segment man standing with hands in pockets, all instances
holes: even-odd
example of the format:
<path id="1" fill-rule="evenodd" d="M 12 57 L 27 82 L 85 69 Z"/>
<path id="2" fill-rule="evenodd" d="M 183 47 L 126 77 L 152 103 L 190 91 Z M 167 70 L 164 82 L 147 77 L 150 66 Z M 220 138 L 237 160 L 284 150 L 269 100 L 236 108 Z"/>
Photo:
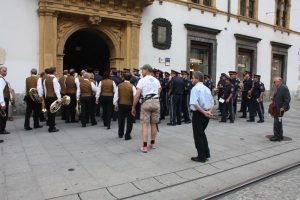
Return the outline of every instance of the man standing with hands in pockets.
<path id="1" fill-rule="evenodd" d="M 213 116 L 212 111 L 214 105 L 214 101 L 211 92 L 203 83 L 204 75 L 199 71 L 195 71 L 192 78 L 192 83 L 194 86 L 191 92 L 190 101 L 190 107 L 193 113 L 192 122 L 193 133 L 195 145 L 198 153 L 198 157 L 192 157 L 191 160 L 196 162 L 200 162 L 205 163 L 210 156 L 210 151 L 208 146 L 208 142 L 206 137 L 205 130 L 208 125 L 210 119 Z"/>

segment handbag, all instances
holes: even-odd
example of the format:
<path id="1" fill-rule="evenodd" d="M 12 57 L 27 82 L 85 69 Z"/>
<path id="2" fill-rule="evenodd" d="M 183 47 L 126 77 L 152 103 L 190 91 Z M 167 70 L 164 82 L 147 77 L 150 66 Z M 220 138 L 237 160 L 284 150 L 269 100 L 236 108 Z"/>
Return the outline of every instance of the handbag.
<path id="1" fill-rule="evenodd" d="M 276 113 L 276 106 L 274 102 L 275 101 L 272 101 L 269 106 L 268 111 L 269 114 L 273 117 L 275 117 Z"/>

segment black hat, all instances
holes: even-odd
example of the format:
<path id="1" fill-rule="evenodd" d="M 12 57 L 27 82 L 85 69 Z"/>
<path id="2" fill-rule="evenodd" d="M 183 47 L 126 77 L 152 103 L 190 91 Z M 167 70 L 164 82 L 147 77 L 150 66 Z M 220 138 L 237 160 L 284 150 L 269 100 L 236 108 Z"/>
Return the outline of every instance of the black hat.
<path id="1" fill-rule="evenodd" d="M 244 75 L 248 74 L 251 75 L 251 72 L 250 71 L 246 71 L 245 70 Z"/>
<path id="2" fill-rule="evenodd" d="M 181 70 L 181 74 L 185 74 L 189 75 L 189 72 L 185 71 L 186 70 Z"/>
<path id="3" fill-rule="evenodd" d="M 225 73 L 221 73 L 221 77 L 222 76 L 226 77 L 226 74 Z"/>
<path id="4" fill-rule="evenodd" d="M 115 67 L 111 67 L 110 69 L 111 71 L 116 73 L 117 72 L 117 68 Z"/>
<path id="5" fill-rule="evenodd" d="M 130 72 L 130 69 L 128 68 L 123 68 L 123 71 L 126 72 Z"/>
<path id="6" fill-rule="evenodd" d="M 136 68 L 133 68 L 134 73 L 135 72 L 139 72 L 140 70 Z"/>
<path id="7" fill-rule="evenodd" d="M 226 74 L 224 75 L 225 79 L 227 79 L 231 81 L 232 80 L 231 77 Z"/>
<path id="8" fill-rule="evenodd" d="M 165 72 L 164 73 L 166 76 L 170 76 L 170 73 L 169 72 Z"/>
<path id="9" fill-rule="evenodd" d="M 204 77 L 206 77 L 210 78 L 211 76 L 209 74 L 205 74 Z"/>
<path id="10" fill-rule="evenodd" d="M 237 72 L 235 71 L 230 71 L 228 72 L 231 76 L 231 74 L 237 74 Z"/>
<path id="11" fill-rule="evenodd" d="M 180 73 L 174 70 L 171 70 L 171 74 L 172 73 L 177 75 L 180 74 Z"/>

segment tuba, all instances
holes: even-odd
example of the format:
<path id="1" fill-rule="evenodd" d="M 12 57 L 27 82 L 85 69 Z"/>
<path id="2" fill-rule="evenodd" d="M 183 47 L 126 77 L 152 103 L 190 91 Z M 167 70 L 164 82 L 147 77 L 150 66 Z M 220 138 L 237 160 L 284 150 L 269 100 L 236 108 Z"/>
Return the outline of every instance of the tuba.
<path id="1" fill-rule="evenodd" d="M 70 104 L 71 100 L 70 96 L 66 95 L 64 95 L 60 103 L 58 100 L 57 100 L 52 103 L 50 107 L 50 112 L 52 113 L 56 113 L 61 107 L 62 106 L 68 106 Z"/>
<path id="2" fill-rule="evenodd" d="M 29 91 L 29 95 L 32 100 L 37 103 L 41 103 L 40 98 L 38 92 L 39 91 L 35 88 L 31 88 Z"/>

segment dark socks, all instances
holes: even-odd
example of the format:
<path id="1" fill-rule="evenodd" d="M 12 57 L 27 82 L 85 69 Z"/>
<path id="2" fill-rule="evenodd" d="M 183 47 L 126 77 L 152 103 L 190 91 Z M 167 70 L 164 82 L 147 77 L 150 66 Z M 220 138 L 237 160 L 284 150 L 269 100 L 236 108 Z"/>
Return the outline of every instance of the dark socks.
<path id="1" fill-rule="evenodd" d="M 151 144 L 155 144 L 155 140 L 151 140 Z"/>
<path id="2" fill-rule="evenodd" d="M 147 147 L 147 142 L 144 142 L 143 145 L 145 147 Z"/>

